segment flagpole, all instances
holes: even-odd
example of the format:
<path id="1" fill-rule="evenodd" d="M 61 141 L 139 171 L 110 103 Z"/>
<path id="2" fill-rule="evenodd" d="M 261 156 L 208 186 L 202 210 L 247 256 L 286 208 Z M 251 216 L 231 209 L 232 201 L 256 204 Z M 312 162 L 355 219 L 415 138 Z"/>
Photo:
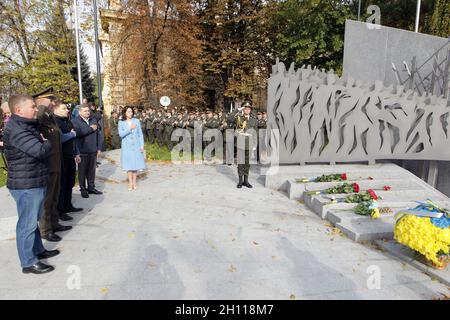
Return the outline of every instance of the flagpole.
<path id="1" fill-rule="evenodd" d="M 102 85 L 101 80 L 100 59 L 100 55 L 98 31 L 98 27 L 97 8 L 97 1 L 93 0 L 94 21 L 95 39 L 96 62 L 97 71 L 98 103 L 98 107 L 101 108 L 103 107 L 102 96 Z"/>
<path id="2" fill-rule="evenodd" d="M 419 29 L 420 12 L 421 8 L 421 0 L 418 0 L 417 3 L 416 17 L 415 24 L 415 32 L 417 33 Z"/>
<path id="3" fill-rule="evenodd" d="M 74 11 L 75 19 L 75 33 L 76 41 L 77 61 L 78 78 L 79 92 L 79 97 L 80 101 L 79 103 L 81 106 L 83 99 L 82 83 L 81 68 L 80 54 L 79 33 L 78 17 L 77 4 L 77 0 L 73 0 Z"/>
<path id="4" fill-rule="evenodd" d="M 361 0 L 359 0 L 358 7 L 358 21 L 360 21 L 361 6 Z"/>

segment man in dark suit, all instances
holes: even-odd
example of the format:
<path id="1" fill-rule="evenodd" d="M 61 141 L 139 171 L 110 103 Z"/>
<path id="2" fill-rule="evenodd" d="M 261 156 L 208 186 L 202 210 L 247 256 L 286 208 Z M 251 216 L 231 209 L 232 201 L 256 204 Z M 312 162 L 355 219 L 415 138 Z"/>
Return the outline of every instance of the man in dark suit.
<path id="1" fill-rule="evenodd" d="M 72 190 L 75 184 L 76 170 L 76 164 L 79 164 L 81 160 L 78 150 L 75 143 L 76 133 L 71 122 L 68 117 L 69 115 L 69 109 L 63 102 L 57 101 L 53 112 L 54 118 L 61 132 L 62 152 L 63 152 L 62 159 L 63 157 L 61 183 L 61 189 L 58 204 L 58 208 L 60 215 L 60 219 L 64 221 L 69 221 L 74 219 L 66 213 L 83 211 L 83 209 L 74 207 L 72 203 Z"/>
<path id="2" fill-rule="evenodd" d="M 79 116 L 72 121 L 73 126 L 77 137 L 76 141 L 78 149 L 80 153 L 81 161 L 78 167 L 78 175 L 81 194 L 83 198 L 89 198 L 89 194 L 101 195 L 103 193 L 95 189 L 95 179 L 97 155 L 100 150 L 99 148 L 97 131 L 98 129 L 98 124 L 96 119 L 92 118 L 90 109 L 88 104 L 82 104 L 80 107 Z M 87 188 L 86 185 L 86 180 L 87 182 Z"/>
<path id="3" fill-rule="evenodd" d="M 54 102 L 56 100 L 51 91 L 53 90 L 49 90 L 34 96 L 36 104 L 38 108 L 38 120 L 40 132 L 43 136 L 51 142 L 52 148 L 47 162 L 48 170 L 48 181 L 44 204 L 44 213 L 40 221 L 40 226 L 42 238 L 54 242 L 60 241 L 62 238 L 54 233 L 69 230 L 73 227 L 59 224 L 59 212 L 57 207 L 60 191 L 60 186 L 62 162 L 62 154 L 61 135 L 60 130 L 54 119 L 52 112 L 55 105 Z"/>

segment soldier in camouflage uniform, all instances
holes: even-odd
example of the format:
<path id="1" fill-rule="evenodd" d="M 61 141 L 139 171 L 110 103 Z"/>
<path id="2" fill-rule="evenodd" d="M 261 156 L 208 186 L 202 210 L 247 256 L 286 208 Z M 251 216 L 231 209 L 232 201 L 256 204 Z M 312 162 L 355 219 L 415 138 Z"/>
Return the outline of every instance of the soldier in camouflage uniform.
<path id="1" fill-rule="evenodd" d="M 155 110 L 151 107 L 150 106 L 149 111 L 147 117 L 146 125 L 148 141 L 150 144 L 154 144 L 155 142 L 156 134 L 155 129 L 156 131 L 156 115 Z"/>
<path id="2" fill-rule="evenodd" d="M 155 123 L 156 123 L 156 132 L 158 144 L 161 149 L 164 145 L 164 138 L 165 120 L 165 116 L 162 111 L 158 111 L 158 112 Z"/>
<path id="3" fill-rule="evenodd" d="M 190 111 L 189 116 L 187 123 L 187 128 L 189 132 L 191 141 L 191 153 L 194 153 L 194 149 L 195 131 L 195 121 L 196 123 L 195 113 Z"/>
<path id="4" fill-rule="evenodd" d="M 211 129 L 219 129 L 220 127 L 219 120 L 218 122 L 217 115 L 215 117 L 213 113 L 211 110 L 208 110 L 207 114 L 207 118 L 204 126 L 205 130 L 205 131 Z M 211 154 L 206 154 L 205 157 L 206 158 L 205 160 L 209 162 L 210 161 L 212 160 L 210 156 L 211 156 Z M 207 140 L 205 143 L 205 147 L 210 144 Z M 215 149 L 212 155 L 212 156 L 215 156 Z"/>
<path id="5" fill-rule="evenodd" d="M 226 116 L 225 128 L 226 128 L 224 136 L 225 143 L 226 157 L 226 162 L 228 166 L 234 165 L 235 153 L 235 118 L 237 114 L 237 110 L 235 108 L 235 111 L 228 113 Z"/>
<path id="6" fill-rule="evenodd" d="M 164 134 L 164 139 L 165 143 L 169 150 L 171 150 L 173 146 L 173 142 L 171 140 L 171 136 L 174 129 L 174 125 L 175 119 L 173 115 L 172 117 L 172 112 L 168 112 L 167 115 L 165 123 Z"/>
<path id="7" fill-rule="evenodd" d="M 252 134 L 248 130 L 252 129 L 256 130 L 257 126 L 257 122 L 255 118 L 250 115 L 251 114 L 252 106 L 251 102 L 247 100 L 243 103 L 244 111 L 243 115 L 236 114 L 235 121 L 236 132 L 238 136 L 238 170 L 239 182 L 236 188 L 242 188 L 243 185 L 249 188 L 252 188 L 252 185 L 248 182 L 248 178 L 250 166 L 250 157 L 251 153 L 256 146 L 256 135 Z M 239 139 L 244 139 L 245 142 L 244 145 L 240 145 Z M 251 134 L 248 136 L 246 135 Z"/>
<path id="8" fill-rule="evenodd" d="M 120 149 L 121 147 L 121 139 L 119 135 L 118 128 L 119 117 L 116 111 L 113 111 L 109 120 L 109 126 L 111 141 L 111 146 L 113 150 L 116 149 Z"/>
<path id="9" fill-rule="evenodd" d="M 258 112 L 257 115 L 257 135 L 258 139 L 257 154 L 257 158 L 258 164 L 260 161 L 260 150 L 261 146 L 260 142 L 265 138 L 261 135 L 266 132 L 262 129 L 265 129 L 266 127 L 266 123 L 262 116 L 262 112 Z"/>

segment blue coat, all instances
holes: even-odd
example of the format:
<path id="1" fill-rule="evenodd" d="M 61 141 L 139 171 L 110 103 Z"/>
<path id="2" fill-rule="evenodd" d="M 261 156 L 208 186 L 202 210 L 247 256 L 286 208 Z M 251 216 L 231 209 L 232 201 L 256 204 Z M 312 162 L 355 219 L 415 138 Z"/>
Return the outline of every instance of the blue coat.
<path id="1" fill-rule="evenodd" d="M 144 148 L 144 140 L 140 122 L 137 118 L 132 118 L 132 123 L 136 125 L 136 128 L 132 130 L 129 125 L 126 121 L 119 121 L 118 127 L 119 135 L 122 140 L 121 147 L 122 145 L 121 156 L 121 165 L 123 170 L 128 171 L 134 171 L 141 170 L 146 168 L 145 162 L 144 155 L 140 150 L 140 148 Z"/>

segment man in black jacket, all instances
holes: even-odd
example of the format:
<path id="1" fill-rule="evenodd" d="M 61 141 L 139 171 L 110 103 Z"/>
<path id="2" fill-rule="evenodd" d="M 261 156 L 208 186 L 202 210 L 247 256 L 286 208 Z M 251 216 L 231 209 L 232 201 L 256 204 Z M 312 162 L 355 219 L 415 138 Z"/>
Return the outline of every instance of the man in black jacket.
<path id="1" fill-rule="evenodd" d="M 9 104 L 12 116 L 5 128 L 4 135 L 4 142 L 5 154 L 9 165 L 8 170 L 7 187 L 16 203 L 19 217 L 16 230 L 16 242 L 23 273 L 32 273 L 39 274 L 53 271 L 54 267 L 42 263 L 38 260 L 49 258 L 59 254 L 58 250 L 46 251 L 43 245 L 37 220 L 42 216 L 44 199 L 48 176 L 47 161 L 52 147 L 51 142 L 42 137 L 39 132 L 37 117 L 38 110 L 31 96 L 27 95 L 12 95 L 9 100 Z"/>
<path id="2" fill-rule="evenodd" d="M 62 162 L 62 149 L 60 131 L 55 121 L 52 113 L 55 105 L 54 102 L 56 99 L 51 92 L 43 92 L 35 96 L 35 102 L 38 108 L 38 118 L 40 133 L 52 143 L 52 149 L 47 161 L 48 171 L 49 175 L 44 203 L 44 214 L 40 221 L 41 236 L 48 241 L 57 242 L 62 238 L 55 233 L 58 232 L 70 230 L 72 226 L 64 226 L 59 223 L 59 213 L 57 207 L 60 191 L 61 172 Z"/>
<path id="3" fill-rule="evenodd" d="M 89 105 L 83 104 L 80 107 L 79 116 L 72 120 L 73 126 L 77 136 L 76 143 L 80 153 L 81 161 L 78 168 L 78 175 L 81 194 L 83 198 L 89 198 L 89 194 L 95 194 L 100 195 L 103 193 L 95 189 L 95 181 L 96 161 L 98 152 L 100 151 L 98 143 L 98 138 L 97 134 L 98 126 L 97 121 L 91 117 Z M 87 181 L 87 188 L 86 185 L 86 179 Z"/>
<path id="4" fill-rule="evenodd" d="M 68 117 L 69 111 L 67 105 L 60 101 L 57 101 L 54 108 L 53 115 L 56 122 L 61 132 L 62 151 L 63 159 L 62 164 L 61 187 L 58 204 L 58 208 L 60 217 L 59 218 L 64 221 L 69 221 L 74 219 L 66 213 L 75 212 L 79 212 L 84 209 L 74 207 L 72 203 L 72 190 L 75 184 L 76 170 L 76 164 L 80 164 L 81 160 L 80 155 L 74 139 L 76 137 L 76 133 L 71 122 Z"/>

